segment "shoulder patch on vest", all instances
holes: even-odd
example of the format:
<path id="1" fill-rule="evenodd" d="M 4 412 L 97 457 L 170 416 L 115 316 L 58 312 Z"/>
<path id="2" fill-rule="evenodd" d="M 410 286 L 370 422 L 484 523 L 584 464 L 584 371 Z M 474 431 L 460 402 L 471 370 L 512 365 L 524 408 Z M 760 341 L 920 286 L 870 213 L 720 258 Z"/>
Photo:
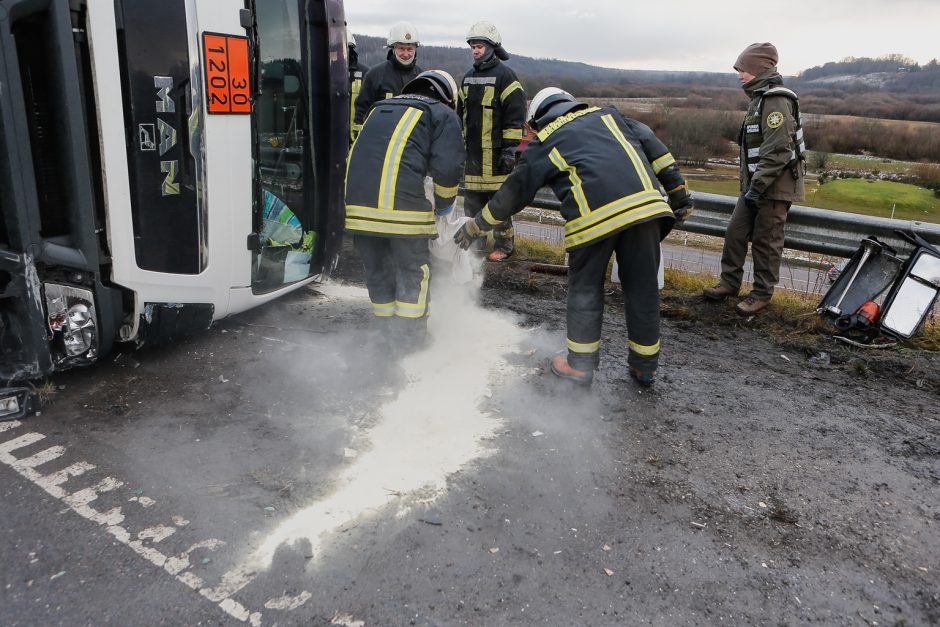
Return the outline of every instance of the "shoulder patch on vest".
<path id="1" fill-rule="evenodd" d="M 768 114 L 766 120 L 769 127 L 774 129 L 780 127 L 784 120 L 784 117 L 782 113 L 777 111 L 775 111 Z"/>

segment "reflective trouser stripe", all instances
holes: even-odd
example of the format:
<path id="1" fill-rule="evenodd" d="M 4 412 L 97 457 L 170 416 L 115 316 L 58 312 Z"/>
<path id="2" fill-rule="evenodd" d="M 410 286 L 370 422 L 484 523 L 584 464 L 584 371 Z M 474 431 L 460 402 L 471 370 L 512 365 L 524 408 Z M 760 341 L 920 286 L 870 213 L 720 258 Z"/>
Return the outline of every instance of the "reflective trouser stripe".
<path id="1" fill-rule="evenodd" d="M 571 351 L 576 353 L 585 354 L 595 353 L 599 350 L 600 340 L 589 343 L 579 343 L 574 341 L 569 338 L 566 338 L 566 347 Z"/>
<path id="2" fill-rule="evenodd" d="M 395 314 L 396 304 L 392 302 L 390 303 L 372 303 L 374 315 L 380 317 L 390 317 Z"/>
<path id="3" fill-rule="evenodd" d="M 421 265 L 422 277 L 418 293 L 417 302 L 411 303 L 400 301 L 395 302 L 396 309 L 395 314 L 400 317 L 411 318 L 421 318 L 429 313 L 429 309 L 427 299 L 430 277 L 430 270 L 428 264 Z"/>
<path id="4" fill-rule="evenodd" d="M 627 343 L 629 350 L 643 356 L 652 356 L 658 354 L 660 350 L 661 343 L 658 340 L 653 346 L 646 346 L 638 344 L 632 341 L 628 341 Z"/>

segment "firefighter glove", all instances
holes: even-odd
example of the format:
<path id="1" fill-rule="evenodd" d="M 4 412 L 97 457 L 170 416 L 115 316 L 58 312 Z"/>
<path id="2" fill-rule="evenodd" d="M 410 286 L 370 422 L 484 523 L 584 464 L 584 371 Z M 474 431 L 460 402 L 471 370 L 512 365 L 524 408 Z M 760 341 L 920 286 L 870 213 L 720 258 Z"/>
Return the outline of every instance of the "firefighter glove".
<path id="1" fill-rule="evenodd" d="M 689 197 L 686 204 L 682 206 L 673 208 L 673 212 L 677 220 L 681 223 L 685 221 L 688 217 L 692 215 L 694 209 L 691 197 Z"/>
<path id="2" fill-rule="evenodd" d="M 454 235 L 454 241 L 462 250 L 467 250 L 471 245 L 481 234 L 482 230 L 478 223 L 479 217 L 466 221 Z"/>
<path id="3" fill-rule="evenodd" d="M 683 184 L 668 192 L 668 203 L 678 221 L 682 222 L 692 214 L 693 208 L 692 197 L 688 189 L 687 184 Z"/>
<path id="4" fill-rule="evenodd" d="M 748 189 L 748 190 L 744 195 L 744 201 L 746 206 L 752 210 L 759 210 L 759 203 L 762 198 L 761 194 L 757 192 L 752 189 Z"/>
<path id="5" fill-rule="evenodd" d="M 499 169 L 501 174 L 509 174 L 513 169 L 515 165 L 516 160 L 513 154 L 507 152 L 502 155 L 499 164 Z"/>

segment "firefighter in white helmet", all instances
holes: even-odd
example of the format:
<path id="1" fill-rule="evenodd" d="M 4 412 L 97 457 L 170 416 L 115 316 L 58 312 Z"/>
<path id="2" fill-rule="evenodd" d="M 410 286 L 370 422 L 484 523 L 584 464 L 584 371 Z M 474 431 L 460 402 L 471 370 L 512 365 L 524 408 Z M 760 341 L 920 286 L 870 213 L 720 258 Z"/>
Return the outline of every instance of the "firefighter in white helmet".
<path id="1" fill-rule="evenodd" d="M 515 151 L 521 140 L 526 106 L 526 95 L 513 70 L 501 62 L 510 58 L 503 48 L 500 34 L 492 22 L 482 21 L 472 25 L 466 37 L 473 57 L 473 66 L 462 79 L 457 112 L 463 124 L 467 156 L 464 180 L 465 189 L 464 210 L 467 216 L 476 217 L 503 182 L 515 163 Z M 488 258 L 492 261 L 503 261 L 513 253 L 514 241 L 511 218 L 494 230 L 494 249 Z M 485 240 L 481 240 L 477 245 L 485 245 Z"/>
<path id="2" fill-rule="evenodd" d="M 350 93 L 350 134 L 351 140 L 354 140 L 359 128 L 355 123 L 355 104 L 361 89 L 364 75 L 369 71 L 369 67 L 359 62 L 358 57 L 356 40 L 353 34 L 349 32 L 347 40 Z"/>
<path id="3" fill-rule="evenodd" d="M 372 68 L 365 74 L 355 107 L 354 128 L 361 127 L 373 105 L 379 101 L 401 94 L 404 86 L 419 75 L 422 70 L 417 64 L 417 50 L 420 43 L 417 31 L 411 23 L 402 21 L 391 27 L 387 42 L 388 50 L 387 61 Z"/>
<path id="4" fill-rule="evenodd" d="M 526 121 L 536 132 L 511 174 L 475 219 L 463 225 L 454 240 L 465 249 L 484 231 L 493 229 L 526 206 L 542 186 L 550 186 L 561 201 L 561 213 L 565 220 L 565 245 L 569 255 L 566 357 L 557 356 L 550 362 L 553 374 L 589 386 L 598 367 L 604 304 L 604 276 L 612 253 L 616 254 L 625 303 L 629 372 L 642 386 L 652 385 L 658 363 L 660 322 L 658 280 L 660 243 L 677 219 L 684 220 L 692 211 L 691 196 L 671 153 L 643 123 L 625 117 L 614 107 L 598 108 L 579 102 L 560 88 L 550 87 L 537 93 L 529 107 Z M 668 201 L 662 195 L 660 187 L 667 191 Z"/>
<path id="5" fill-rule="evenodd" d="M 427 318 L 430 313 L 430 290 L 431 274 L 429 240 L 437 237 L 434 214 L 445 215 L 454 210 L 460 177 L 463 171 L 464 153 L 459 122 L 453 107 L 457 89 L 453 78 L 444 71 L 429 69 L 405 85 L 401 95 L 378 102 L 365 122 L 348 158 L 346 194 L 346 230 L 352 234 L 355 247 L 365 266 L 366 282 L 380 339 L 392 352 L 403 353 L 422 348 L 427 338 Z M 434 206 L 425 195 L 425 176 L 433 178 Z"/>

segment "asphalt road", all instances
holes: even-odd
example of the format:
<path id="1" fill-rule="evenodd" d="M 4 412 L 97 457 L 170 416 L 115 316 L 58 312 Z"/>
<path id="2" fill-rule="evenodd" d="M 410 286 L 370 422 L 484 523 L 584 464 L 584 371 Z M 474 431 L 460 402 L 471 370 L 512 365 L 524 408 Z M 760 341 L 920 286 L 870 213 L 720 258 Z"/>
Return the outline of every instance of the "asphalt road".
<path id="1" fill-rule="evenodd" d="M 554 625 L 827 623 L 930 623 L 939 619 L 936 528 L 940 507 L 937 486 L 936 361 L 904 365 L 899 381 L 876 375 L 861 381 L 858 366 L 811 363 L 801 350 L 779 347 L 741 324 L 721 328 L 675 319 L 664 323 L 664 360 L 655 390 L 642 390 L 625 376 L 624 322 L 614 303 L 605 322 L 605 359 L 591 392 L 561 384 L 544 367 L 564 341 L 563 280 L 520 271 L 476 297 L 461 289 L 434 293 L 431 348 L 402 357 L 370 333 L 371 305 L 357 282 L 308 288 L 170 347 L 119 352 L 96 366 L 59 375 L 51 383 L 52 402 L 38 417 L 0 424 L 0 551 L 3 625 L 279 624 L 284 625 Z M 703 304 L 714 317 L 727 309 Z"/>

